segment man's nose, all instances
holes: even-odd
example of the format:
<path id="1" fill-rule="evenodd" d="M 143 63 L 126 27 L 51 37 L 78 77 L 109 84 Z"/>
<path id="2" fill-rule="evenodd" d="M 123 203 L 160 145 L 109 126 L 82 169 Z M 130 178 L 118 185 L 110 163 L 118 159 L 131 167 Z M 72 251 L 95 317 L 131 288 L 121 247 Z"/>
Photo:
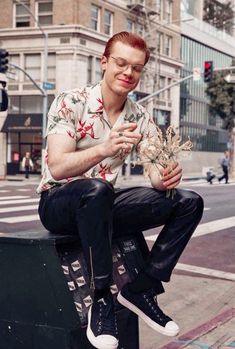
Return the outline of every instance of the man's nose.
<path id="1" fill-rule="evenodd" d="M 132 66 L 130 65 L 128 65 L 124 71 L 125 74 L 130 75 L 132 74 Z"/>

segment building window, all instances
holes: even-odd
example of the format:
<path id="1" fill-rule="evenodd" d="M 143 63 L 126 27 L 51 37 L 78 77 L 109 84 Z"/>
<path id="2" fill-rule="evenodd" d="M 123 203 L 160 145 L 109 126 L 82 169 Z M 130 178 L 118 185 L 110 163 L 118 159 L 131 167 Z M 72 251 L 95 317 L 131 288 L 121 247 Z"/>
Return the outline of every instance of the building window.
<path id="1" fill-rule="evenodd" d="M 136 26 L 136 33 L 141 36 L 144 36 L 144 25 L 140 23 L 137 23 Z"/>
<path id="2" fill-rule="evenodd" d="M 167 99 L 170 100 L 171 98 L 171 89 L 170 87 L 167 91 Z M 170 78 L 168 78 L 167 82 L 167 86 L 169 86 L 172 82 Z"/>
<path id="3" fill-rule="evenodd" d="M 49 53 L 48 58 L 48 66 L 47 64 L 48 72 L 48 80 L 51 81 L 55 81 L 56 79 L 56 54 L 54 53 Z"/>
<path id="4" fill-rule="evenodd" d="M 92 84 L 92 72 L 93 58 L 92 56 L 88 56 L 87 61 L 87 84 L 90 85 Z"/>
<path id="5" fill-rule="evenodd" d="M 165 5 L 165 16 L 164 16 L 168 23 L 170 23 L 172 20 L 172 0 L 166 0 Z"/>
<path id="6" fill-rule="evenodd" d="M 162 42 L 162 35 L 163 37 L 162 33 L 159 32 L 158 31 L 156 36 L 157 38 L 157 52 L 160 53 L 161 52 Z"/>
<path id="7" fill-rule="evenodd" d="M 41 79 L 41 55 L 39 54 L 25 54 L 25 62 L 24 67 L 28 74 L 36 81 L 40 81 Z M 25 81 L 29 81 L 29 77 L 25 77 Z"/>
<path id="8" fill-rule="evenodd" d="M 97 31 L 100 31 L 100 8 L 97 6 L 92 4 L 91 7 L 91 28 Z"/>
<path id="9" fill-rule="evenodd" d="M 104 33 L 108 35 L 112 35 L 113 29 L 113 13 L 108 10 L 105 10 L 104 17 Z"/>
<path id="10" fill-rule="evenodd" d="M 29 13 L 24 6 L 18 3 L 16 4 L 15 5 L 15 27 L 29 27 L 30 25 L 30 15 Z M 30 8 L 30 2 L 28 1 L 26 2 L 23 3 Z"/>
<path id="11" fill-rule="evenodd" d="M 160 76 L 159 83 L 159 89 L 163 89 L 165 86 L 165 78 L 164 76 Z M 159 96 L 160 98 L 164 99 L 165 97 L 165 91 L 164 91 L 160 93 Z"/>
<path id="12" fill-rule="evenodd" d="M 164 47 L 164 54 L 168 56 L 171 56 L 172 40 L 172 38 L 170 36 L 166 35 L 165 34 Z"/>
<path id="13" fill-rule="evenodd" d="M 13 77 L 12 81 L 11 79 L 9 79 L 8 84 L 14 84 L 19 83 L 19 81 L 20 73 L 18 69 L 14 69 L 16 68 L 10 66 L 9 68 L 9 72 L 8 73 Z M 9 58 L 10 63 L 12 63 L 18 66 L 20 66 L 20 55 L 18 54 L 11 54 Z"/>
<path id="14" fill-rule="evenodd" d="M 96 58 L 95 63 L 95 83 L 98 83 L 102 78 L 102 73 L 100 61 L 100 58 Z"/>
<path id="15" fill-rule="evenodd" d="M 162 110 L 156 109 L 158 108 L 153 108 L 153 118 L 155 123 L 159 126 L 163 126 L 163 127 L 168 125 L 170 121 L 170 112 L 168 111 Z"/>
<path id="16" fill-rule="evenodd" d="M 129 32 L 133 32 L 134 28 L 134 24 L 132 20 L 131 19 L 127 19 L 127 31 Z"/>
<path id="17" fill-rule="evenodd" d="M 50 0 L 45 1 L 41 1 L 37 2 L 37 17 L 40 24 L 41 25 L 51 25 L 53 22 L 53 2 L 52 0 Z"/>
<path id="18" fill-rule="evenodd" d="M 161 7 L 162 1 L 160 0 L 156 0 L 155 4 L 156 6 L 156 11 L 158 15 L 159 18 L 161 14 Z"/>

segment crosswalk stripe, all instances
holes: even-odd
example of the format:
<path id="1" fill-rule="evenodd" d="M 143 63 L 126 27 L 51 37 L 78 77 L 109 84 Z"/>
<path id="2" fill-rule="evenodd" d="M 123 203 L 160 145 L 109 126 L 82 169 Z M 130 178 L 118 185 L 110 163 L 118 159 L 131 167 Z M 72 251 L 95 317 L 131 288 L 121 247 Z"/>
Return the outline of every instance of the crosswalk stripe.
<path id="1" fill-rule="evenodd" d="M 32 199 L 28 199 L 16 200 L 12 200 L 0 201 L 0 205 L 15 204 L 25 203 L 29 203 L 38 202 L 39 200 L 39 198 L 36 198 Z"/>
<path id="2" fill-rule="evenodd" d="M 199 225 L 193 235 L 193 237 L 196 237 L 212 233 L 225 229 L 227 229 L 235 226 L 235 216 L 231 217 L 229 217 L 221 219 L 215 220 L 205 223 Z"/>
<path id="3" fill-rule="evenodd" d="M 213 269 L 201 267 L 196 266 L 187 264 L 179 263 L 178 262 L 175 268 L 175 269 L 184 271 L 188 271 L 194 273 L 200 274 L 208 276 L 212 276 L 217 278 L 221 278 L 233 281 L 235 281 L 235 273 L 231 273 Z"/>
<path id="4" fill-rule="evenodd" d="M 2 196 L 4 197 L 0 197 L 1 202 L 2 200 L 6 200 L 11 199 L 11 200 L 29 198 L 29 196 L 4 196 L 6 197 Z"/>
<path id="5" fill-rule="evenodd" d="M 0 208 L 0 213 L 16 212 L 23 211 L 33 210 L 38 208 L 38 205 L 30 205 L 26 206 L 20 206 L 14 207 Z"/>
<path id="6" fill-rule="evenodd" d="M 0 218 L 0 222 L 5 223 L 15 223 L 28 222 L 32 221 L 39 220 L 39 215 L 37 214 L 33 214 L 35 215 L 32 215 L 13 217 Z"/>
<path id="7" fill-rule="evenodd" d="M 222 219 L 216 220 L 201 224 L 199 224 L 194 233 L 192 237 L 193 238 L 213 233 L 224 229 L 228 229 L 232 227 L 235 227 L 235 216 L 231 217 L 229 217 Z M 157 234 L 153 234 L 155 235 L 146 236 L 146 240 L 151 241 L 155 241 L 157 236 Z"/>
<path id="8" fill-rule="evenodd" d="M 23 189 L 17 189 L 17 191 L 24 192 L 30 191 L 32 189 L 21 188 Z"/>

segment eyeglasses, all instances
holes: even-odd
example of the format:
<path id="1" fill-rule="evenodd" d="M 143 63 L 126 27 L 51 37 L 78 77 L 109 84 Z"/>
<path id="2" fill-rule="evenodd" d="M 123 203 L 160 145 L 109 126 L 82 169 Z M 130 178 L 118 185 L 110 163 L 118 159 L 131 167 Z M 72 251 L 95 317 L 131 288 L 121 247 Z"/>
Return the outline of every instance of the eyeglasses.
<path id="1" fill-rule="evenodd" d="M 120 57 L 114 58 L 116 57 L 110 56 L 111 58 L 115 60 L 116 65 L 120 70 L 124 71 L 131 67 L 134 72 L 137 73 L 141 73 L 144 67 L 144 65 L 140 64 L 131 64 L 126 60 Z"/>

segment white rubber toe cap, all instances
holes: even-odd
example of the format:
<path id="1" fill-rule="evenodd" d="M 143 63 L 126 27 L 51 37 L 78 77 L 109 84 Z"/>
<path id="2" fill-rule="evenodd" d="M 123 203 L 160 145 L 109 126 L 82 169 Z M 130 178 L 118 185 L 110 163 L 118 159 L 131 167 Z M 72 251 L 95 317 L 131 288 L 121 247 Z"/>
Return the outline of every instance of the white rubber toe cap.
<path id="1" fill-rule="evenodd" d="M 168 334 L 168 335 L 172 336 L 176 336 L 179 332 L 179 328 L 177 324 L 173 321 L 170 321 L 166 324 L 165 329 Z"/>
<path id="2" fill-rule="evenodd" d="M 118 346 L 118 340 L 114 337 L 110 335 L 101 335 L 97 337 L 96 337 L 103 346 L 103 348 L 106 348 L 107 345 L 107 348 L 111 348 L 116 349 Z"/>

